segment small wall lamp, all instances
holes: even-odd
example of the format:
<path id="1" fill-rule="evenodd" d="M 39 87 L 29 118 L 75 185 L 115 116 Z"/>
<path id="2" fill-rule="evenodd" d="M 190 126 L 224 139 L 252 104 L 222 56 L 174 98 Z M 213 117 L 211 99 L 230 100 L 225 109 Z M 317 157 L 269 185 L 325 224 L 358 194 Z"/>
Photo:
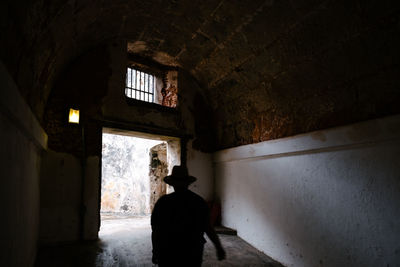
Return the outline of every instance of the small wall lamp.
<path id="1" fill-rule="evenodd" d="M 69 115 L 69 117 L 68 122 L 70 123 L 74 123 L 79 124 L 79 110 L 77 110 L 70 108 Z"/>

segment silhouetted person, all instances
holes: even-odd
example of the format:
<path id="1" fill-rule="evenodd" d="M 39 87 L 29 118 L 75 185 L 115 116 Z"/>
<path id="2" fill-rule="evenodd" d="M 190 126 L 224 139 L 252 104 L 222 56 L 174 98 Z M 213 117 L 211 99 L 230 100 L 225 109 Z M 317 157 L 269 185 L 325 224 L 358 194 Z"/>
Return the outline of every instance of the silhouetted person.
<path id="1" fill-rule="evenodd" d="M 209 210 L 207 204 L 203 198 L 188 189 L 188 186 L 196 180 L 194 176 L 189 176 L 187 168 L 182 166 L 174 166 L 171 175 L 164 178 L 164 182 L 174 187 L 175 192 L 161 197 L 156 203 L 153 210 L 151 218 L 153 251 L 153 263 L 163 266 L 183 266 L 187 267 L 198 266 L 202 265 L 203 248 L 206 241 L 203 236 L 205 232 L 215 245 L 218 259 L 222 261 L 225 257 L 225 252 L 221 245 L 220 241 L 211 224 L 209 218 Z"/>

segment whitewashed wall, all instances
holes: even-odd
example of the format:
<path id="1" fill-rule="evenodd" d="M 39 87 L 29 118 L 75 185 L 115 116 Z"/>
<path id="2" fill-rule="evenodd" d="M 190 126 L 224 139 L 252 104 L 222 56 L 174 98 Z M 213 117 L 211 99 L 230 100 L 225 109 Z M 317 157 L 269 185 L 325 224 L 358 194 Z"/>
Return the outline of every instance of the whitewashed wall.
<path id="1" fill-rule="evenodd" d="M 287 266 L 363 266 L 400 266 L 400 115 L 338 128 L 219 151 L 214 155 L 216 190 L 221 199 L 223 224 L 238 230 L 238 235 L 265 253 Z"/>
<path id="2" fill-rule="evenodd" d="M 21 96 L 13 80 L 6 70 L 4 66 L 0 61 L 0 178 L 0 201 L 2 205 L 0 225 L 0 266 L 33 266 L 36 254 L 39 225 L 39 176 L 41 156 L 42 151 L 47 148 L 47 136 L 41 127 L 30 109 Z"/>
<path id="3" fill-rule="evenodd" d="M 213 174 L 212 155 L 209 153 L 205 153 L 195 150 L 191 148 L 192 144 L 190 141 L 188 145 L 187 160 L 187 164 L 188 170 L 190 175 L 195 177 L 198 179 L 194 183 L 190 185 L 189 189 L 198 194 L 208 201 L 213 199 L 213 188 L 214 186 L 212 176 L 213 178 Z"/>

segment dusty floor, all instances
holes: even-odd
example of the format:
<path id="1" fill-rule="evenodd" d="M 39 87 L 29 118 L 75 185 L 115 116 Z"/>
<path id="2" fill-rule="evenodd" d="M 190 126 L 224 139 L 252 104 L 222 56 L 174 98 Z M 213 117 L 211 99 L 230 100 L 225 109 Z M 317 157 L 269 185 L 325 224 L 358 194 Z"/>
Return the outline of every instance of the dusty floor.
<path id="1" fill-rule="evenodd" d="M 149 217 L 143 217 L 139 218 L 108 218 L 102 221 L 99 241 L 80 244 L 73 244 L 54 247 L 47 247 L 40 249 L 37 259 L 36 267 L 42 267 L 55 266 L 59 267 L 66 266 L 111 267 L 146 266 L 156 266 L 151 263 L 151 230 L 149 224 Z M 203 266 L 266 266 L 277 267 L 281 266 L 264 254 L 255 249 L 237 236 L 220 235 L 221 241 L 227 253 L 227 259 L 221 262 L 217 261 L 212 243 L 208 239 L 207 241 L 203 258 L 204 261 Z"/>

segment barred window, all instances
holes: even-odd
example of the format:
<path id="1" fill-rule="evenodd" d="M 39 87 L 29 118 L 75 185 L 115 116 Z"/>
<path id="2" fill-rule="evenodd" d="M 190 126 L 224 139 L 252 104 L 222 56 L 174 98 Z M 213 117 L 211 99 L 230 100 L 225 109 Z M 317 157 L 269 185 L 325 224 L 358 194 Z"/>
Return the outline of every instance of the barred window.
<path id="1" fill-rule="evenodd" d="M 125 95 L 129 98 L 131 98 L 147 102 L 153 103 L 155 100 L 154 94 L 155 88 L 155 77 L 152 75 L 129 67 L 127 69 L 126 80 Z"/>

